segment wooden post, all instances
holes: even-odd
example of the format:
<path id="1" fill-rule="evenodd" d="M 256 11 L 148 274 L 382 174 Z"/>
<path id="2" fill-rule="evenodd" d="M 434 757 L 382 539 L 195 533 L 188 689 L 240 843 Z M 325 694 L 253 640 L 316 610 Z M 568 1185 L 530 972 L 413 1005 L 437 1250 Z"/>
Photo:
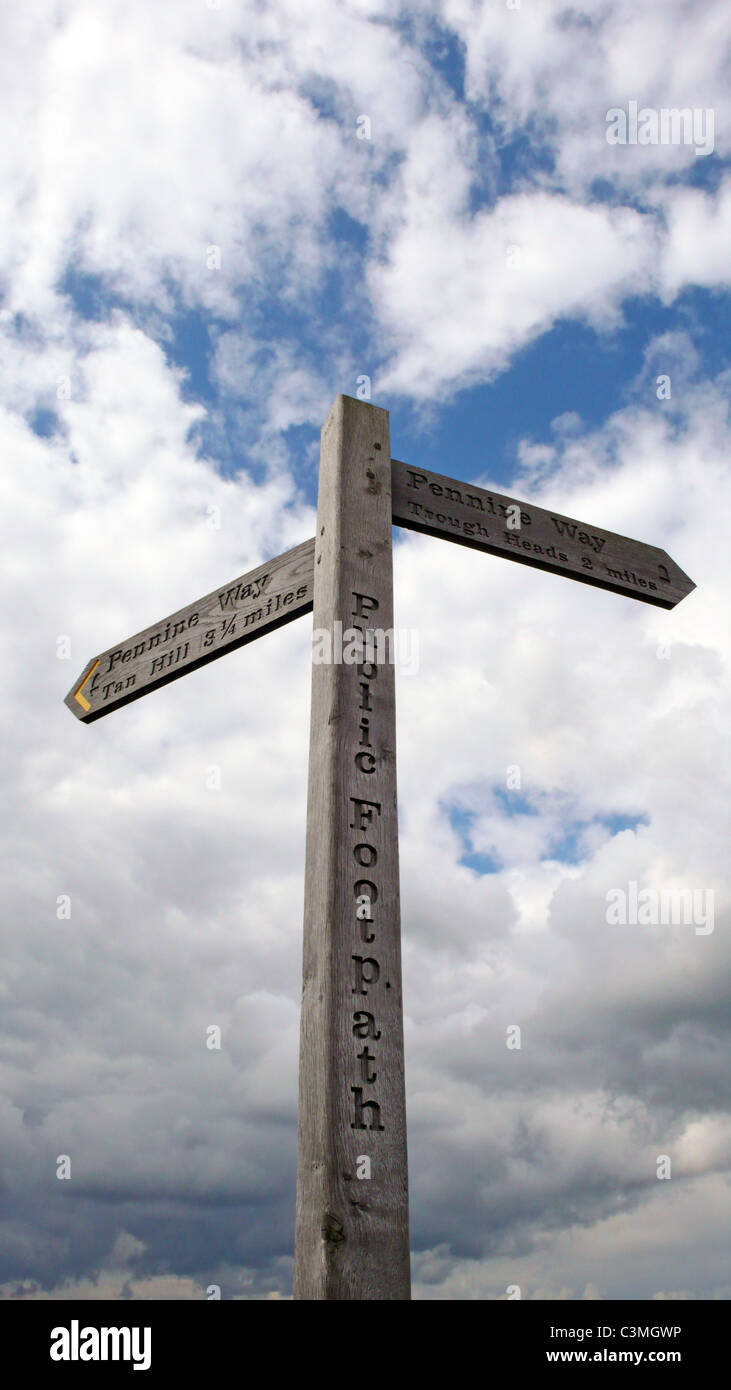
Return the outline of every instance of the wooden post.
<path id="1" fill-rule="evenodd" d="M 313 654 L 299 1088 L 298 1172 L 294 1288 L 295 1299 L 410 1299 L 406 1125 L 405 1114 L 395 736 L 395 675 L 393 662 L 379 645 L 374 662 L 356 653 L 353 629 L 393 634 L 391 471 L 389 421 L 386 410 L 340 395 L 322 429 L 314 577 Z"/>

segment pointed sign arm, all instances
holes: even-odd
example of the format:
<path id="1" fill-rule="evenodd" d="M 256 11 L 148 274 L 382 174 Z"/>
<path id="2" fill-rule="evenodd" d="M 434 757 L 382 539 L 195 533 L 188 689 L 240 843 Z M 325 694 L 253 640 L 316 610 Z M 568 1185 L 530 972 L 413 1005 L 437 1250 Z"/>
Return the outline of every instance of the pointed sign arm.
<path id="1" fill-rule="evenodd" d="M 664 550 L 524 502 L 420 468 L 415 469 L 398 460 L 392 460 L 392 511 L 394 524 L 507 558 L 670 610 L 697 587 Z"/>
<path id="2" fill-rule="evenodd" d="M 697 587 L 664 550 L 480 487 L 391 460 L 393 524 L 443 538 L 670 610 Z M 88 724 L 313 609 L 314 542 L 312 538 L 91 659 L 64 700 L 79 720 Z"/>
<path id="3" fill-rule="evenodd" d="M 313 609 L 314 538 L 265 563 L 95 657 L 87 665 L 64 700 L 67 706 L 83 722 L 88 724 Z"/>

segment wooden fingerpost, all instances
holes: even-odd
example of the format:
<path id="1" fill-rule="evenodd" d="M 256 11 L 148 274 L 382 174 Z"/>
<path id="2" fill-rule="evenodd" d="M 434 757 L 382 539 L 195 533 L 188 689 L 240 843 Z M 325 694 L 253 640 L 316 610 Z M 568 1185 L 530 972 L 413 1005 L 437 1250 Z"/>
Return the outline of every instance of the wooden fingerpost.
<path id="1" fill-rule="evenodd" d="M 393 638 L 391 463 L 388 411 L 342 395 L 338 397 L 322 429 L 314 581 L 312 698 L 307 822 L 294 1298 L 316 1300 L 409 1300 L 410 1279 L 400 931 Z M 355 645 L 368 629 L 376 631 L 376 660 Z"/>

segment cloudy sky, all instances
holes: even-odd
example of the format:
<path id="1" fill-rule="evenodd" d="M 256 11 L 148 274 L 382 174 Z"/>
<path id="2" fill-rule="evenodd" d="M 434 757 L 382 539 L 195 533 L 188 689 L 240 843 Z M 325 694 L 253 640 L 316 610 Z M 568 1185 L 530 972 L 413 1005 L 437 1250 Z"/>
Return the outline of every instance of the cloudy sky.
<path id="1" fill-rule="evenodd" d="M 395 545 L 396 624 L 419 633 L 419 672 L 397 676 L 406 1058 L 414 1296 L 421 1299 L 573 1298 L 726 1298 L 729 1205 L 728 788 L 729 297 L 731 226 L 729 16 L 726 0 L 512 0 L 119 0 L 25 0 L 0 18 L 0 438 L 4 607 L 0 1109 L 0 1297 L 162 1298 L 291 1296 L 296 1156 L 296 1102 L 311 619 L 300 620 L 86 728 L 62 702 L 90 656 L 314 533 L 319 430 L 335 396 L 370 378 L 372 400 L 390 411 L 393 456 L 518 496 L 665 548 L 699 586 L 673 613 L 405 531 Z M 697 114 L 698 142 L 608 143 L 607 111 L 638 109 L 688 108 Z M 607 923 L 607 892 L 694 890 L 713 920 Z M 209 1025 L 222 1028 L 221 1050 L 206 1048 Z"/>

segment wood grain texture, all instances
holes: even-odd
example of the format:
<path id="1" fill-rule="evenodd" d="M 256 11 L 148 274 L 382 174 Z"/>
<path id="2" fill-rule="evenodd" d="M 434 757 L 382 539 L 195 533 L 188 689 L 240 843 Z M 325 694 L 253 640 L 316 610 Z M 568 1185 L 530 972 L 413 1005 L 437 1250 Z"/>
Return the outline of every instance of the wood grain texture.
<path id="1" fill-rule="evenodd" d="M 663 550 L 519 500 L 392 460 L 393 524 L 443 538 L 671 610 L 697 586 Z M 515 507 L 520 521 L 520 529 L 509 529 L 507 511 Z"/>
<path id="2" fill-rule="evenodd" d="M 315 539 L 311 539 L 227 584 L 91 659 L 65 699 L 66 706 L 83 722 L 89 723 L 312 610 Z"/>
<path id="3" fill-rule="evenodd" d="M 306 866 L 299 1098 L 298 1171 L 294 1295 L 296 1299 L 391 1300 L 410 1298 L 406 1132 L 404 1079 L 395 739 L 395 688 L 393 663 L 318 664 L 313 660 Z M 393 629 L 389 422 L 386 410 L 340 395 L 322 430 L 315 564 L 313 631 L 372 627 Z M 369 921 L 357 918 L 357 896 L 367 899 Z M 369 1160 L 371 1177 L 358 1178 Z"/>

